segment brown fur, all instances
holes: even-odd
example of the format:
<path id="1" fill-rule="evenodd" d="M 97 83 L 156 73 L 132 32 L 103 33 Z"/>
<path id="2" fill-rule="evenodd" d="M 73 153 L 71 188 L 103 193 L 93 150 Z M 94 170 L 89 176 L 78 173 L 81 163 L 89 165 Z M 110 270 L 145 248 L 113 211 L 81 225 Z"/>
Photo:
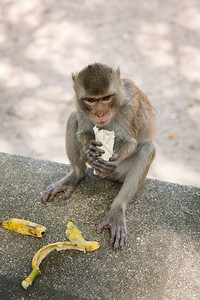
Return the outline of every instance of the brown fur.
<path id="1" fill-rule="evenodd" d="M 96 63 L 95 64 L 89 65 L 79 72 L 78 76 L 74 78 L 74 87 L 76 92 L 81 85 L 85 91 L 86 95 L 97 95 L 104 94 L 108 91 L 111 78 L 113 74 L 113 71 L 109 66 Z"/>

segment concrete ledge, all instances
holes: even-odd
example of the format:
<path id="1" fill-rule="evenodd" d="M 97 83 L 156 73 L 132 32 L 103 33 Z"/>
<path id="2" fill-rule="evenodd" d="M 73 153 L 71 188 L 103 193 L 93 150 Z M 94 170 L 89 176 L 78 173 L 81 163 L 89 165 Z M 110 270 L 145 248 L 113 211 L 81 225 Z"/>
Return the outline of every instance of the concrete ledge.
<path id="1" fill-rule="evenodd" d="M 41 195 L 48 184 L 62 177 L 68 170 L 68 166 L 52 162 L 1 153 L 0 158 L 0 197 L 1 219 L 5 220 L 11 217 L 27 219 L 45 225 L 48 229 L 43 239 L 22 235 L 0 228 L 1 241 L 0 250 L 1 263 L 0 272 L 0 299 L 42 299 L 127 299 L 200 299 L 199 237 L 200 221 L 199 214 L 200 204 L 199 189 L 194 187 L 147 179 L 144 185 L 130 204 L 127 212 L 128 242 L 124 250 L 114 253 L 109 244 L 109 231 L 105 229 L 101 235 L 96 233 L 95 225 L 84 224 L 83 222 L 94 222 L 100 220 L 108 210 L 113 198 L 121 186 L 95 177 L 90 173 L 86 179 L 82 182 L 69 200 L 63 200 L 61 195 L 57 196 L 53 203 L 43 206 L 40 201 Z M 97 251 L 86 254 L 74 251 L 53 252 L 42 262 L 41 268 L 42 275 L 38 277 L 30 288 L 26 291 L 21 288 L 21 282 L 32 270 L 31 263 L 33 255 L 43 246 L 49 243 L 66 240 L 65 230 L 68 220 L 72 220 L 81 230 L 86 239 L 99 241 L 101 246 Z"/>

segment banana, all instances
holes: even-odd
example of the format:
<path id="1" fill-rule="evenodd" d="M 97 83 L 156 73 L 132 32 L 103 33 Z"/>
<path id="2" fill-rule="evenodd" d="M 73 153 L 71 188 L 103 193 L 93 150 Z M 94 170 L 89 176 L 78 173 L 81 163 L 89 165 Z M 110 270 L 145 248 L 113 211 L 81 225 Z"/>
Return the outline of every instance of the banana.
<path id="1" fill-rule="evenodd" d="M 82 236 L 80 230 L 72 223 L 74 222 L 68 221 L 68 223 L 66 233 L 71 243 L 72 243 L 75 245 L 77 245 L 82 248 L 86 250 L 87 251 L 93 251 L 99 248 L 100 246 L 100 244 L 98 242 L 94 241 L 86 241 Z"/>
<path id="2" fill-rule="evenodd" d="M 12 218 L 10 219 L 2 222 L 1 225 L 3 227 L 16 232 L 22 234 L 30 235 L 36 237 L 42 237 L 42 235 L 47 229 L 47 228 L 43 226 L 30 221 L 24 220 L 22 219 Z"/>
<path id="3" fill-rule="evenodd" d="M 33 270 L 28 277 L 24 280 L 21 282 L 23 288 L 26 289 L 31 285 L 32 285 L 33 281 L 37 276 L 41 274 L 41 271 L 39 270 L 39 266 L 43 259 L 51 252 L 55 250 L 59 251 L 68 249 L 72 249 L 86 252 L 85 251 L 84 249 L 69 242 L 55 242 L 57 243 L 49 244 L 41 248 L 34 256 L 32 262 L 32 266 Z"/>
<path id="4" fill-rule="evenodd" d="M 112 156 L 113 152 L 114 142 L 114 138 L 115 136 L 114 131 L 110 131 L 102 129 L 100 131 L 99 129 L 95 124 L 95 127 L 93 127 L 93 130 L 95 134 L 95 140 L 102 143 L 102 145 L 100 148 L 106 152 L 102 154 L 101 158 L 107 161 L 108 161 L 111 156 Z"/>
<path id="5" fill-rule="evenodd" d="M 114 131 L 110 131 L 102 129 L 100 131 L 96 125 L 95 126 L 94 128 L 93 126 L 93 130 L 95 134 L 95 140 L 102 143 L 102 145 L 100 148 L 105 151 L 101 156 L 101 158 L 107 161 L 109 161 L 109 158 L 112 156 L 113 152 L 114 142 L 114 138 L 115 136 Z M 97 174 L 96 170 L 93 171 L 94 175 L 98 175 Z"/>

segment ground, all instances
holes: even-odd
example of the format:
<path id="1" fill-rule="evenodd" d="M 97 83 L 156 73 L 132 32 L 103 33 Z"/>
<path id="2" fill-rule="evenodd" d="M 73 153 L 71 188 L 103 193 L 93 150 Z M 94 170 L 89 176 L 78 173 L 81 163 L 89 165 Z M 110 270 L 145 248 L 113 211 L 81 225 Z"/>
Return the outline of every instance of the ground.
<path id="1" fill-rule="evenodd" d="M 74 108 L 71 73 L 78 71 L 86 65 L 95 62 L 102 62 L 110 65 L 115 68 L 120 67 L 122 76 L 133 79 L 136 84 L 147 94 L 156 112 L 158 128 L 156 140 L 157 148 L 157 155 L 150 172 L 150 176 L 158 179 L 192 185 L 199 185 L 200 179 L 200 79 L 199 75 L 200 65 L 200 12 L 199 1 L 157 0 L 148 1 L 142 0 L 107 1 L 103 0 L 65 1 L 46 0 L 46 1 L 5 0 L 1 2 L 0 49 L 0 86 L 1 90 L 0 111 L 0 151 L 62 162 L 67 162 L 64 145 L 65 124 L 69 115 Z"/>
<path id="2" fill-rule="evenodd" d="M 0 270 L 0 299 L 7 300 L 28 300 L 32 299 L 43 300 L 103 300 L 164 300 L 199 300 L 200 283 L 199 202 L 199 188 L 160 181 L 152 179 L 148 179 L 129 205 L 126 215 L 126 219 L 128 230 L 128 240 L 123 250 L 114 252 L 109 242 L 110 238 L 110 230 L 103 230 L 102 234 L 97 233 L 95 224 L 104 217 L 121 185 L 107 180 L 99 180 L 92 172 L 80 183 L 75 192 L 69 199 L 63 199 L 62 195 L 57 195 L 55 201 L 42 206 L 40 199 L 47 184 L 63 176 L 69 168 L 64 164 L 0 153 L 1 168 L 0 177 L 0 202 L 1 220 L 7 220 L 12 216 L 32 221 L 45 226 L 47 230 L 42 239 L 16 233 L 0 227 L 0 255 L 1 259 Z M 41 274 L 26 291 L 22 289 L 21 283 L 32 271 L 31 264 L 32 258 L 39 249 L 45 245 L 60 241 L 66 241 L 66 229 L 68 220 L 73 220 L 74 224 L 80 229 L 85 239 L 100 242 L 100 248 L 96 251 L 84 253 L 72 250 L 53 252 L 44 259 L 39 267 Z"/>

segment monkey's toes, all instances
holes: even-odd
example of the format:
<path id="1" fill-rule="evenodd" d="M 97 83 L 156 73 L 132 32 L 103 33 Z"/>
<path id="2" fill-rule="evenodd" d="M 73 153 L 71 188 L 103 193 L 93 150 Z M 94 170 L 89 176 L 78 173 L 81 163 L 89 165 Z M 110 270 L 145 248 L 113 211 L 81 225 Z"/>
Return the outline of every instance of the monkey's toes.
<path id="1" fill-rule="evenodd" d="M 49 196 L 49 193 L 45 193 L 42 197 L 41 199 L 41 203 L 45 205 L 47 204 Z"/>
<path id="2" fill-rule="evenodd" d="M 123 228 L 117 227 L 119 228 L 113 227 L 111 229 L 111 237 L 110 242 L 113 247 L 113 248 L 115 251 L 120 250 L 122 249 L 126 242 L 127 237 L 126 232 Z"/>
<path id="3" fill-rule="evenodd" d="M 51 202 L 52 201 L 54 196 L 56 195 L 53 194 L 52 196 L 52 191 L 46 191 L 44 195 L 43 195 L 41 200 L 42 204 L 46 205 L 48 203 L 46 202 Z"/>
<path id="4" fill-rule="evenodd" d="M 97 233 L 101 233 L 102 229 L 105 228 L 109 228 L 109 225 L 106 219 L 102 219 L 100 223 L 98 224 L 97 229 Z"/>
<path id="5" fill-rule="evenodd" d="M 69 187 L 65 190 L 64 199 L 65 199 L 69 198 L 74 191 L 76 189 L 73 187 Z"/>
<path id="6" fill-rule="evenodd" d="M 49 189 L 48 187 L 41 200 L 41 201 L 43 204 L 47 204 L 47 202 L 52 202 L 54 197 L 60 192 L 64 191 L 66 187 L 67 186 L 59 186 L 55 187 L 49 186 Z"/>

